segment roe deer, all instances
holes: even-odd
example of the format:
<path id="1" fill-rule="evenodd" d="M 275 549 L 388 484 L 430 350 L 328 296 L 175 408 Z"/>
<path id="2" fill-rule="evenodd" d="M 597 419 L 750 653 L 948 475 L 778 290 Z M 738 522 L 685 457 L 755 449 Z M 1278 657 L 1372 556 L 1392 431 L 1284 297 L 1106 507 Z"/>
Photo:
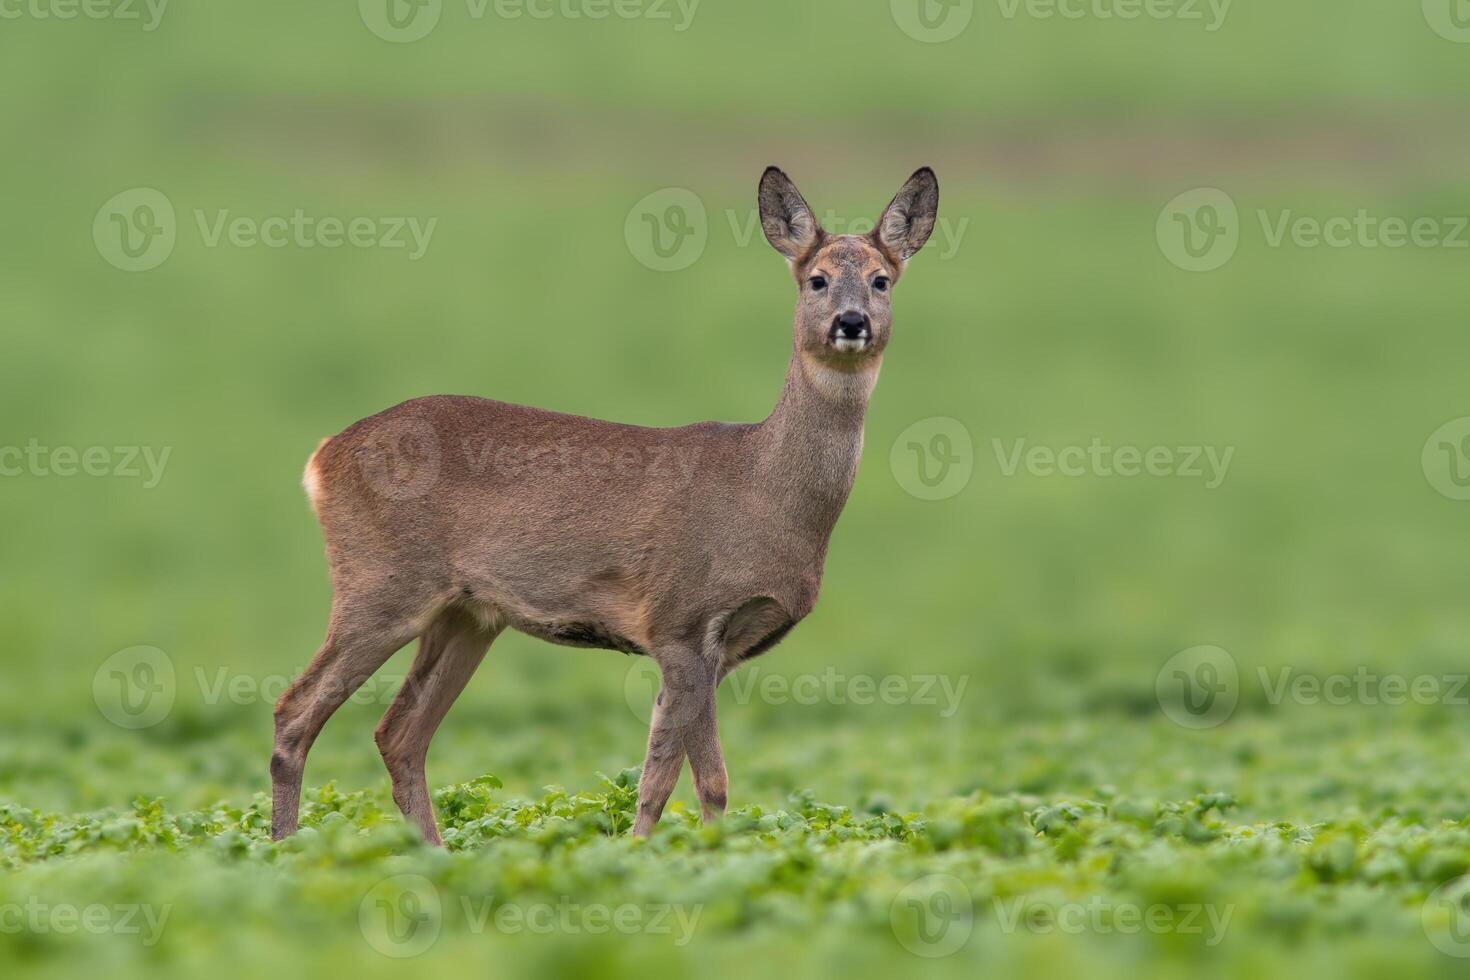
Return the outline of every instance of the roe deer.
<path id="1" fill-rule="evenodd" d="M 388 657 L 416 636 L 420 643 L 408 677 L 375 732 L 397 804 L 432 843 L 441 843 L 423 769 L 430 740 L 497 635 L 506 626 L 556 643 L 649 655 L 662 672 L 638 792 L 635 835 L 651 833 L 688 757 L 705 821 L 724 814 L 727 783 L 715 716 L 716 686 L 731 669 L 773 646 L 814 607 L 829 538 L 852 487 L 861 452 L 865 410 L 891 330 L 890 288 L 934 229 L 938 182 L 928 167 L 911 175 L 868 235 L 828 235 L 788 176 L 773 166 L 759 180 L 759 212 L 765 237 L 787 260 L 798 287 L 792 358 L 779 402 L 766 420 L 755 425 L 706 422 L 666 430 L 618 424 L 470 397 L 442 396 L 414 399 L 356 423 L 320 445 L 307 464 L 303 483 L 323 529 L 334 592 L 325 644 L 275 706 L 272 838 L 296 831 L 305 757 L 324 723 Z"/>

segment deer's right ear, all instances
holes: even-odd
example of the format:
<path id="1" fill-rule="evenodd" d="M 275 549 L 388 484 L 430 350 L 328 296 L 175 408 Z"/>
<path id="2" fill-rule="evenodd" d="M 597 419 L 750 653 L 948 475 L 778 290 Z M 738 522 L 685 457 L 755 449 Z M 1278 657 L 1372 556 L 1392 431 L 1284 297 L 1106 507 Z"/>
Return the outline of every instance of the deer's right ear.
<path id="1" fill-rule="evenodd" d="M 772 246 L 790 262 L 794 262 L 807 253 L 816 245 L 821 235 L 821 230 L 808 205 L 790 178 L 776 166 L 766 168 L 760 180 L 758 198 L 761 223 L 765 236 Z"/>

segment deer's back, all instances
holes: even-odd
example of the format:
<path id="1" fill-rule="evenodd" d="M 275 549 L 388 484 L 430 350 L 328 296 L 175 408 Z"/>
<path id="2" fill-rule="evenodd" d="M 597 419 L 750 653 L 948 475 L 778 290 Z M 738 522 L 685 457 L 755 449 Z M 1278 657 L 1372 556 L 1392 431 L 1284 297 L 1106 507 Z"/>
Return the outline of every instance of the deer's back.
<path id="1" fill-rule="evenodd" d="M 757 596 L 770 595 L 800 618 L 812 605 L 825 544 L 792 534 L 754 479 L 753 426 L 710 423 L 663 429 L 625 425 L 473 397 L 439 396 L 412 400 L 365 419 L 323 443 L 308 464 L 306 483 L 324 530 L 335 583 L 391 576 L 448 600 L 481 604 L 516 627 L 557 642 L 643 651 L 663 640 L 660 629 L 676 632 Z"/>

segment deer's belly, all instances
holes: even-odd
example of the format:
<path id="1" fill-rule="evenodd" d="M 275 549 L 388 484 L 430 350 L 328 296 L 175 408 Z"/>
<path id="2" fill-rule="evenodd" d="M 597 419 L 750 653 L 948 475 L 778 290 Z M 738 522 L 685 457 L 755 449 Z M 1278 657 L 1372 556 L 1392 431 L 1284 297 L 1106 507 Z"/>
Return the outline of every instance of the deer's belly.
<path id="1" fill-rule="evenodd" d="M 585 648 L 604 649 L 630 654 L 646 655 L 648 651 L 635 641 L 617 632 L 606 624 L 595 621 L 565 620 L 529 620 L 511 624 L 518 630 L 532 636 L 560 645 Z"/>
<path id="2" fill-rule="evenodd" d="M 647 654 L 652 646 L 650 633 L 651 617 L 643 591 L 630 575 L 616 570 L 605 570 L 557 585 L 523 590 L 508 586 L 504 581 L 482 582 L 475 592 L 504 613 L 505 624 L 516 630 L 558 645 L 611 650 L 631 654 Z"/>

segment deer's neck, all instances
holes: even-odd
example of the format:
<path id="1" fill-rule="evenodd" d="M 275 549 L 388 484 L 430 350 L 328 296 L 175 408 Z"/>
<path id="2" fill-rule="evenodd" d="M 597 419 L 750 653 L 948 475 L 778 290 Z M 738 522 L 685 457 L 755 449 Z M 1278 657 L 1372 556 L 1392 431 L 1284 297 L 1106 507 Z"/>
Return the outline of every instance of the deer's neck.
<path id="1" fill-rule="evenodd" d="M 756 465 L 759 482 L 785 516 L 825 543 L 846 501 L 854 482 L 863 444 L 863 427 L 868 401 L 879 371 L 875 362 L 858 371 L 839 371 L 804 358 L 800 351 L 794 351 L 781 397 L 771 415 L 757 427 L 759 453 Z"/>

